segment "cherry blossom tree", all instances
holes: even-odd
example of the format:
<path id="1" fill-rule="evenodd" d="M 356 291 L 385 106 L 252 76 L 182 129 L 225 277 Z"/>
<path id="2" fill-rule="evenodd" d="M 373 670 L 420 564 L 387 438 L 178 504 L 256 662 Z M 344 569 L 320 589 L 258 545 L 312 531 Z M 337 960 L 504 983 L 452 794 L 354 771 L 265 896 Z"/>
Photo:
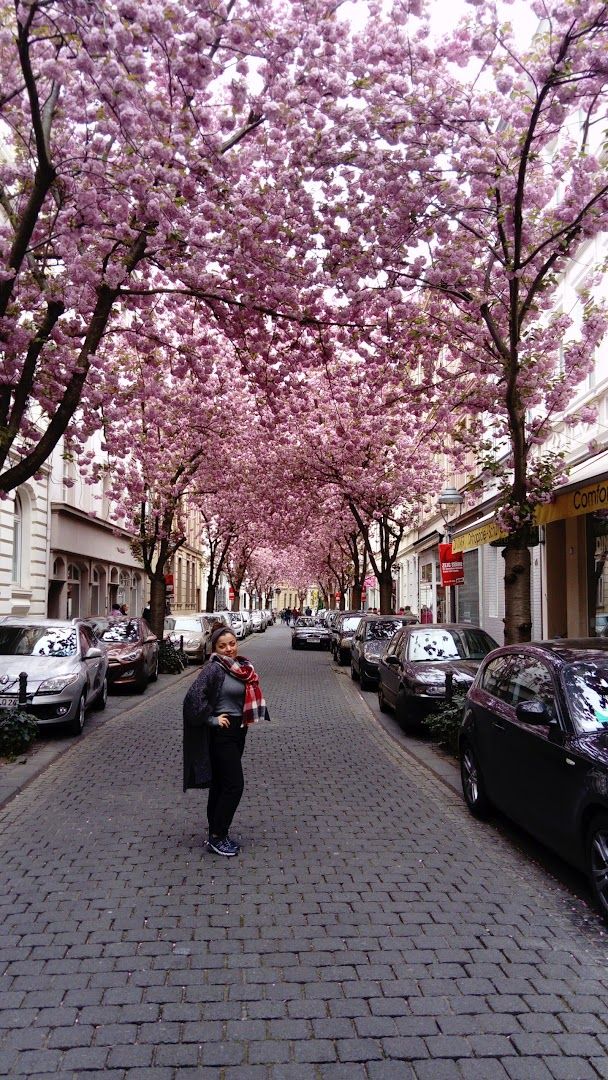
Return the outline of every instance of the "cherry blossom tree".
<path id="1" fill-rule="evenodd" d="M 333 10 L 320 0 L 282 4 L 261 0 L 213 4 L 204 0 L 140 0 L 0 0 L 0 341 L 0 491 L 7 492 L 38 471 L 64 433 L 81 440 L 99 423 L 105 365 L 118 359 L 136 333 L 139 346 L 172 348 L 180 327 L 184 297 L 197 296 L 207 318 L 243 342 L 244 354 L 270 333 L 268 321 L 277 318 L 298 350 L 294 323 L 310 321 L 324 282 L 315 259 L 309 260 L 313 194 L 305 182 L 314 169 L 316 113 L 323 89 L 331 94 L 336 45 L 342 31 Z"/>
<path id="2" fill-rule="evenodd" d="M 384 348 L 402 348 L 418 358 L 420 380 L 457 408 L 467 401 L 472 423 L 451 430 L 478 452 L 478 461 L 501 481 L 500 520 L 507 533 L 505 548 L 506 641 L 528 640 L 531 628 L 529 539 L 536 505 L 549 497 L 563 464 L 541 450 L 554 419 L 561 419 L 591 365 L 606 328 L 605 312 L 597 297 L 592 240 L 608 227 L 608 181 L 603 157 L 608 71 L 608 21 L 604 2 L 546 0 L 532 5 L 541 23 L 528 49 L 518 50 L 508 25 L 499 19 L 495 5 L 475 3 L 473 16 L 434 43 L 425 19 L 406 18 L 402 5 L 369 5 L 371 16 L 342 67 L 350 72 L 341 131 L 344 155 L 325 191 L 324 213 L 328 222 L 326 264 L 334 267 L 337 299 L 356 313 L 365 301 L 370 321 L 384 311 Z M 561 282 L 574 257 L 590 264 L 577 311 L 563 309 Z M 343 240 L 337 241 L 334 224 L 340 220 Z M 335 126 L 327 137 L 333 147 L 338 135 Z"/>

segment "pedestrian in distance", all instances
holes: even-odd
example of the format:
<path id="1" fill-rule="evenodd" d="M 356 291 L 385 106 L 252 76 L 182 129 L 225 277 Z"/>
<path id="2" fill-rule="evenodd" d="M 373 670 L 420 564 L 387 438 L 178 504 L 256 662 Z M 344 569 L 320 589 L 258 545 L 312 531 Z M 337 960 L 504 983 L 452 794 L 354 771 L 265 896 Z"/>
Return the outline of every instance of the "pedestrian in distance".
<path id="1" fill-rule="evenodd" d="M 151 609 L 149 605 L 145 606 L 142 612 L 142 619 L 150 625 L 151 619 Z"/>
<path id="2" fill-rule="evenodd" d="M 126 616 L 128 615 L 128 607 L 126 603 L 120 606 L 119 610 L 121 615 Z"/>
<path id="3" fill-rule="evenodd" d="M 257 674 L 248 658 L 237 655 L 237 641 L 231 629 L 222 624 L 214 630 L 211 637 L 212 654 L 185 696 L 183 706 L 183 788 L 208 788 L 207 817 L 209 850 L 221 856 L 231 857 L 239 854 L 240 846 L 230 838 L 229 831 L 244 790 L 242 762 L 248 726 L 262 719 L 270 719 Z"/>
<path id="4" fill-rule="evenodd" d="M 110 612 L 110 616 L 114 617 L 122 615 L 121 606 L 116 602 L 114 602 L 111 607 Z"/>

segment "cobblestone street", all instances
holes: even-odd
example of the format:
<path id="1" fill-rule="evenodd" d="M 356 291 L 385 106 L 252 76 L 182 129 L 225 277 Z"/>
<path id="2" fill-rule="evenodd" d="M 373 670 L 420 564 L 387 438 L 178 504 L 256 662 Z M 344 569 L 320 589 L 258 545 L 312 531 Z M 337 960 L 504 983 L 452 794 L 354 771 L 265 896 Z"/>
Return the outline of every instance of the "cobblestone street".
<path id="1" fill-rule="evenodd" d="M 181 792 L 181 704 L 190 676 L 134 702 L 91 730 L 1 810 L 0 1075 L 170 1079 L 176 1077 L 252 1080 L 390 1079 L 583 1080 L 608 1076 L 608 941 L 599 917 L 581 918 L 581 904 L 546 871 L 517 850 L 493 825 L 473 821 L 459 796 L 409 757 L 378 724 L 351 685 L 346 669 L 337 670 L 326 653 L 291 651 L 289 631 L 277 625 L 242 648 L 256 662 L 273 721 L 250 730 L 245 756 L 246 789 L 232 833 L 244 845 L 240 858 L 222 860 L 204 850 L 205 792 Z"/>

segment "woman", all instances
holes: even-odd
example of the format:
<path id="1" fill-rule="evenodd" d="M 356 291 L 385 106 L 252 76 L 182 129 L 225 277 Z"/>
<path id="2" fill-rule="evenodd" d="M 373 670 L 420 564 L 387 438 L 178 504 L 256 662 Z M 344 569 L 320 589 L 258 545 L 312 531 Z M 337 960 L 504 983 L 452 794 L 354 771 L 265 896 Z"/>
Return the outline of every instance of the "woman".
<path id="1" fill-rule="evenodd" d="M 241 848 L 227 835 L 243 792 L 244 782 L 241 760 L 248 726 L 260 719 L 270 719 L 256 672 L 248 659 L 237 655 L 237 640 L 230 628 L 222 624 L 214 630 L 211 637 L 212 655 L 184 698 L 184 788 L 209 788 L 207 815 L 209 829 L 208 848 L 215 853 L 227 857 L 236 856 Z"/>

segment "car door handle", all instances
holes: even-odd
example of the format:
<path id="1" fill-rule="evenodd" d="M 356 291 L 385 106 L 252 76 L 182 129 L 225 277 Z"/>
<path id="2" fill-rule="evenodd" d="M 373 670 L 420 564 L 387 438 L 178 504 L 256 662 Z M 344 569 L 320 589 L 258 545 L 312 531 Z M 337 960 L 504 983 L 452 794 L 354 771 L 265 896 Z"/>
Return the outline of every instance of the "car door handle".
<path id="1" fill-rule="evenodd" d="M 504 723 L 500 722 L 495 719 L 494 718 L 492 725 L 494 728 L 500 731 L 504 732 L 505 728 L 505 727 Z"/>
<path id="2" fill-rule="evenodd" d="M 565 764 L 569 766 L 575 766 L 576 762 L 572 759 L 567 757 L 565 759 Z"/>

